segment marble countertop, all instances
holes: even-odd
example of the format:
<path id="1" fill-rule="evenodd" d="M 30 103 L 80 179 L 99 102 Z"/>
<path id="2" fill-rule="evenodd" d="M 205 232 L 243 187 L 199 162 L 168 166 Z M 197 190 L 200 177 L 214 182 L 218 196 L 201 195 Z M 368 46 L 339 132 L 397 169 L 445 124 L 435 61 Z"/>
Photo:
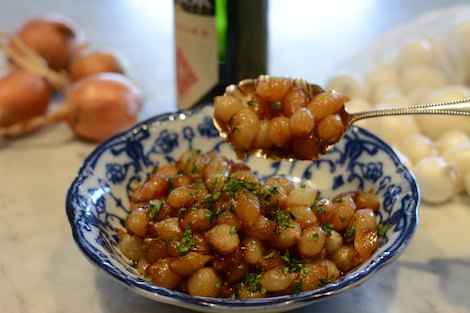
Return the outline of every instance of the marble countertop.
<path id="1" fill-rule="evenodd" d="M 65 125 L 56 125 L 44 129 L 31 136 L 13 141 L 0 141 L 0 313 L 51 313 L 190 312 L 186 310 L 154 302 L 131 292 L 89 263 L 74 244 L 65 212 L 65 194 L 83 159 L 94 149 L 95 145 L 77 140 Z M 410 245 L 399 258 L 361 286 L 341 295 L 295 311 L 300 312 L 470 312 L 470 236 L 467 230 L 470 224 L 470 198 L 462 195 L 443 205 L 432 206 L 423 204 L 420 209 L 420 226 Z M 132 74 L 142 85 L 149 99 L 141 118 L 175 110 L 174 79 L 173 66 L 171 1 L 134 0 L 64 1 L 0 0 L 0 30 L 12 31 L 29 16 L 44 12 L 58 12 L 69 16 L 81 25 L 91 41 L 100 46 L 117 48 L 127 56 L 132 67 Z M 334 10 L 340 1 L 331 1 L 311 13 L 318 19 L 294 19 L 296 14 L 307 15 L 296 11 L 300 6 L 308 5 L 308 1 L 294 0 L 288 11 L 284 7 L 284 2 L 272 0 L 270 18 L 271 28 L 276 34 L 270 40 L 270 73 L 291 76 L 293 72 L 315 82 L 324 83 L 335 66 L 373 40 L 402 23 L 430 10 L 466 1 L 383 1 L 358 0 L 344 13 Z M 317 29 L 326 23 L 332 27 L 327 35 Z M 292 19 L 291 23 L 282 24 L 274 22 L 281 19 Z"/>

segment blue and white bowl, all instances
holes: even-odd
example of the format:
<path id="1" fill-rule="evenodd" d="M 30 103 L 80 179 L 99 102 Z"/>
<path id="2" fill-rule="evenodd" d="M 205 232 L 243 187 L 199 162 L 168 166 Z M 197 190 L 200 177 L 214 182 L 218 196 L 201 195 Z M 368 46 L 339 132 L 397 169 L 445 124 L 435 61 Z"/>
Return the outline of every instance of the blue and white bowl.
<path id="1" fill-rule="evenodd" d="M 251 157 L 245 161 L 260 178 L 282 173 L 291 175 L 299 185 L 303 183 L 319 190 L 322 196 L 332 196 L 344 191 L 373 189 L 383 202 L 379 212 L 380 223 L 393 224 L 377 251 L 359 267 L 338 280 L 318 289 L 291 295 L 246 301 L 196 297 L 154 285 L 144 279 L 118 249 L 118 238 L 115 228 L 124 228 L 124 221 L 129 212 L 128 192 L 134 183 L 144 181 L 155 167 L 177 160 L 181 153 L 191 147 L 207 151 L 213 149 L 232 159 L 236 157 L 230 146 L 221 140 L 212 122 L 213 106 L 205 106 L 194 110 L 162 115 L 147 120 L 99 145 L 83 163 L 76 178 L 69 188 L 66 201 L 66 210 L 74 238 L 79 248 L 90 261 L 135 292 L 153 300 L 205 312 L 225 311 L 276 312 L 294 309 L 339 294 L 363 283 L 381 268 L 396 258 L 406 247 L 414 235 L 418 222 L 419 190 L 413 176 L 390 147 L 377 137 L 359 127 L 350 127 L 341 141 L 317 162 L 299 161 L 283 161 L 277 162 Z"/>

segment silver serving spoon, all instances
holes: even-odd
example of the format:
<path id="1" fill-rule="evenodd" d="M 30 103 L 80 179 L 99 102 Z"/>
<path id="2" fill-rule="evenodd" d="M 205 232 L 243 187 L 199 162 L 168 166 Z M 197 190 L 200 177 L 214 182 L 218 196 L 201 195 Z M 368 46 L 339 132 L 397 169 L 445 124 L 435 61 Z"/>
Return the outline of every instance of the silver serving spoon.
<path id="1" fill-rule="evenodd" d="M 379 117 L 405 115 L 441 115 L 470 116 L 470 98 L 427 104 L 415 105 L 392 108 L 374 109 L 350 113 L 344 107 L 341 114 L 345 128 L 360 120 Z M 269 75 L 262 75 L 256 79 L 246 79 L 241 81 L 237 84 L 229 85 L 225 91 L 225 95 L 231 96 L 237 98 L 245 103 L 249 102 L 256 90 L 257 82 L 261 80 L 270 79 Z M 283 159 L 298 158 L 288 149 L 253 149 L 248 151 L 236 151 L 238 155 L 242 158 L 247 154 L 253 154 L 257 156 L 273 159 Z M 294 84 L 312 98 L 325 90 L 318 85 L 309 83 L 303 79 L 299 78 L 292 80 Z M 317 143 L 315 148 L 318 152 L 317 157 L 331 149 L 334 144 Z M 218 122 L 215 118 L 214 122 L 224 140 L 228 141 L 228 134 Z M 310 148 L 307 143 L 305 149 L 309 150 Z"/>
<path id="2" fill-rule="evenodd" d="M 354 113 L 348 113 L 348 119 L 347 123 L 350 125 L 359 120 L 378 117 L 386 116 L 409 115 L 449 115 L 470 116 L 470 98 L 465 98 L 463 99 L 434 103 L 392 108 L 376 109 L 367 110 Z"/>

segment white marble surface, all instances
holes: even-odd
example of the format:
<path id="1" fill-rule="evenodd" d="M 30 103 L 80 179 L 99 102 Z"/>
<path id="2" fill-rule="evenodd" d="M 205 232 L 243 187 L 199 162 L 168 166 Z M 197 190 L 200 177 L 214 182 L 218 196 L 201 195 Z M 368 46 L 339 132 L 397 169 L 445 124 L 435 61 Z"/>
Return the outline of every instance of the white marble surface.
<path id="1" fill-rule="evenodd" d="M 81 162 L 95 146 L 76 140 L 65 125 L 56 125 L 21 140 L 0 142 L 0 313 L 51 313 L 190 312 L 185 310 L 154 302 L 132 293 L 91 265 L 81 254 L 73 242 L 64 207 L 66 192 Z M 296 311 L 301 312 L 470 312 L 470 236 L 467 231 L 470 224 L 470 198 L 460 195 L 448 204 L 436 206 L 423 205 L 420 209 L 420 226 L 408 249 L 392 264 L 386 267 L 365 284 L 347 293 Z M 142 117 L 174 110 L 174 84 L 171 23 L 171 1 L 132 0 L 66 1 L 0 0 L 0 30 L 12 31 L 27 17 L 40 12 L 55 11 L 68 15 L 78 22 L 93 42 L 119 49 L 127 55 L 133 67 L 132 74 L 143 85 L 149 100 Z M 271 1 L 271 29 L 277 34 L 270 39 L 270 70 L 273 74 L 303 76 L 312 81 L 323 83 L 334 67 L 363 46 L 390 29 L 431 9 L 465 1 L 378 1 L 366 0 L 354 1 L 355 6 L 342 13 L 335 9 L 342 1 L 333 1 L 310 13 L 318 19 L 309 18 L 301 7 L 307 2 L 296 0 L 288 7 L 281 1 Z M 275 22 L 282 19 L 291 21 L 288 25 Z M 329 25 L 330 30 L 327 35 L 321 25 Z M 301 18 L 293 19 L 298 14 Z"/>

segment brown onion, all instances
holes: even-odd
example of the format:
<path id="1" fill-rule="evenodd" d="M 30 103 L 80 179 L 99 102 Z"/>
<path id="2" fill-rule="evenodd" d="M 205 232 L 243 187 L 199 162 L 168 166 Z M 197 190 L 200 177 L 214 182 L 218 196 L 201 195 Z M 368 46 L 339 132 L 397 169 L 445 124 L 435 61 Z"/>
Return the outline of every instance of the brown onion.
<path id="1" fill-rule="evenodd" d="M 46 116 L 37 117 L 23 123 L 19 123 L 0 129 L 0 136 L 11 137 L 17 137 L 31 132 L 45 125 L 65 120 L 77 136 L 90 141 L 99 142 L 129 128 L 137 122 L 142 103 L 143 96 L 139 88 L 126 76 L 116 73 L 100 73 L 85 78 L 72 85 L 66 94 L 64 104 L 61 108 Z"/>
<path id="2" fill-rule="evenodd" d="M 73 81 L 76 81 L 88 76 L 99 73 L 106 72 L 124 73 L 123 65 L 121 59 L 123 57 L 118 56 L 116 52 L 96 51 L 94 52 L 89 52 L 80 54 L 75 57 L 70 66 L 69 73 Z"/>
<path id="3" fill-rule="evenodd" d="M 78 136 L 85 139 L 93 141 L 101 141 L 119 132 L 128 129 L 137 122 L 139 113 L 142 106 L 142 94 L 140 90 L 130 79 L 123 75 L 115 73 L 102 73 L 87 77 L 74 84 L 67 93 L 65 104 L 68 108 L 67 121 L 69 125 Z"/>
<path id="4" fill-rule="evenodd" d="M 55 14 L 49 14 L 32 18 L 22 25 L 16 35 L 28 46 L 44 58 L 47 62 L 50 68 L 58 71 L 67 69 L 71 61 L 73 55 L 84 41 L 82 34 L 74 22 L 67 17 Z"/>
<path id="5" fill-rule="evenodd" d="M 28 120 L 34 117 L 44 115 L 47 111 L 48 105 L 50 100 L 51 92 L 49 86 L 43 78 L 28 72 L 20 70 L 15 70 L 0 79 L 0 126 L 3 127 Z"/>

